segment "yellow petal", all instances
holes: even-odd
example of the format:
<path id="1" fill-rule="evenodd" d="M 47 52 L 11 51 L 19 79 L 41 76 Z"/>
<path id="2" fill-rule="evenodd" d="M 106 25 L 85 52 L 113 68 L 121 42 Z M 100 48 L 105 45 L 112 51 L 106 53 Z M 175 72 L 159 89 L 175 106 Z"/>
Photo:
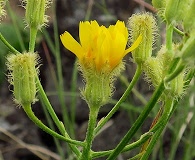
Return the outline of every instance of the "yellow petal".
<path id="1" fill-rule="evenodd" d="M 126 38 L 128 38 L 128 31 L 126 27 L 124 22 L 122 21 L 117 21 L 115 26 L 116 30 L 120 31 L 125 37 Z"/>
<path id="2" fill-rule="evenodd" d="M 122 53 L 124 53 L 127 42 L 127 39 L 123 36 L 125 35 L 121 34 L 118 30 L 115 34 L 116 34 L 116 39 L 113 39 L 112 45 L 112 49 L 110 53 L 110 64 L 111 68 L 113 68 L 120 63 L 120 62 L 124 56 L 124 54 Z"/>
<path id="3" fill-rule="evenodd" d="M 69 34 L 71 33 L 65 32 L 61 35 L 60 34 L 60 38 L 62 42 L 62 43 L 64 46 L 65 47 L 70 51 L 74 53 L 80 60 L 83 55 L 83 49 L 79 43 Z"/>
<path id="4" fill-rule="evenodd" d="M 105 28 L 99 36 L 99 41 L 98 39 L 99 43 L 98 45 L 99 47 L 98 59 L 99 68 L 100 68 L 105 65 L 105 63 L 109 61 L 110 57 L 110 44 L 111 40 L 112 40 L 110 35 L 107 29 Z"/>
<path id="5" fill-rule="evenodd" d="M 88 49 L 91 35 L 90 31 L 91 29 L 90 23 L 87 21 L 85 22 L 80 22 L 79 27 L 79 34 L 80 42 L 81 46 L 85 48 L 86 49 Z"/>
<path id="6" fill-rule="evenodd" d="M 98 21 L 93 20 L 95 21 L 91 21 L 91 28 L 93 32 L 97 32 L 98 31 L 100 27 L 98 23 L 96 22 Z"/>
<path id="7" fill-rule="evenodd" d="M 137 48 L 140 43 L 142 40 L 142 35 L 139 35 L 139 36 L 130 48 L 126 49 L 124 53 L 125 55 L 130 52 Z"/>

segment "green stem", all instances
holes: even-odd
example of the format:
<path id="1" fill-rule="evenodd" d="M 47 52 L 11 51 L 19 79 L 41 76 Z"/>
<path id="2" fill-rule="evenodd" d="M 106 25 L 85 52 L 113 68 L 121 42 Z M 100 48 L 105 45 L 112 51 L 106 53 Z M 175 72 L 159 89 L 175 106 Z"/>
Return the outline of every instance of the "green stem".
<path id="1" fill-rule="evenodd" d="M 126 90 L 122 96 L 116 104 L 108 114 L 98 125 L 95 129 L 95 134 L 97 134 L 100 130 L 108 121 L 112 116 L 119 108 L 121 104 L 121 103 L 125 101 L 129 95 L 132 89 L 138 80 L 142 72 L 141 66 L 139 65 L 138 65 L 134 76 L 131 82 Z"/>
<path id="2" fill-rule="evenodd" d="M 87 132 L 86 135 L 85 142 L 85 146 L 84 146 L 82 154 L 80 158 L 78 159 L 81 160 L 90 160 L 92 159 L 90 151 L 91 150 L 92 142 L 94 138 L 94 131 L 96 124 L 99 108 L 100 107 L 92 106 L 94 107 L 90 107 L 89 119 Z"/>
<path id="3" fill-rule="evenodd" d="M 142 104 L 146 105 L 147 103 L 147 101 L 142 94 L 138 92 L 135 88 L 132 88 L 132 91 L 136 98 L 138 98 L 141 103 L 142 101 Z M 127 88 L 129 84 L 127 78 L 128 77 L 123 76 L 120 76 L 120 80 L 124 83 Z"/>
<path id="4" fill-rule="evenodd" d="M 173 100 L 168 98 L 166 98 L 164 110 L 163 114 L 156 125 L 149 131 L 154 132 L 155 132 L 155 133 L 146 149 L 144 154 L 143 155 L 140 160 L 147 160 L 153 149 L 153 148 L 158 140 L 160 136 L 166 125 L 167 124 L 170 117 L 171 112 L 173 108 Z"/>
<path id="5" fill-rule="evenodd" d="M 167 98 L 166 98 L 164 110 L 162 115 L 158 121 L 155 125 L 150 131 L 152 132 L 156 132 L 166 121 L 170 116 L 171 112 L 173 109 L 173 98 L 169 98 L 171 97 Z"/>
<path id="6" fill-rule="evenodd" d="M 124 147 L 124 150 L 123 148 L 122 152 L 126 152 L 131 150 L 137 147 L 138 147 L 147 141 L 153 134 L 152 132 L 148 132 L 144 134 L 140 137 L 140 139 L 135 142 L 132 143 Z M 113 150 L 109 150 L 107 151 L 93 152 L 92 155 L 93 158 L 98 158 L 102 157 L 107 156 L 113 152 Z"/>
<path id="7" fill-rule="evenodd" d="M 38 89 L 39 95 L 41 98 L 43 102 L 51 116 L 54 122 L 58 128 L 60 132 L 60 133 L 64 135 L 66 132 L 66 131 L 65 127 L 62 126 L 61 121 L 60 121 L 55 113 L 55 110 L 54 112 L 53 108 L 50 103 L 47 97 L 47 95 L 46 95 L 44 90 L 38 77 L 38 76 L 36 77 L 37 81 L 36 79 Z"/>
<path id="8" fill-rule="evenodd" d="M 33 27 L 30 27 L 30 37 L 29 48 L 29 52 L 34 52 L 36 40 L 37 32 L 38 32 L 37 28 Z"/>
<path id="9" fill-rule="evenodd" d="M 16 54 L 20 54 L 19 50 L 18 52 L 14 47 L 12 47 L 11 43 L 10 45 L 8 41 L 7 43 L 7 41 L 1 33 L 0 34 L 0 39 L 10 50 L 12 52 Z"/>
<path id="10" fill-rule="evenodd" d="M 23 105 L 23 108 L 29 118 L 40 128 L 44 131 L 53 136 L 59 139 L 67 142 L 73 144 L 80 146 L 83 146 L 83 143 L 79 141 L 73 140 L 69 138 L 65 138 L 65 137 L 57 133 L 49 128 L 40 121 L 34 114 L 34 112 L 33 112 L 30 104 L 26 104 L 28 105 Z"/>
<path id="11" fill-rule="evenodd" d="M 184 69 L 186 65 L 181 62 L 179 65 L 172 73 L 165 77 L 165 83 L 168 83 L 169 82 L 179 75 Z"/>
<path id="12" fill-rule="evenodd" d="M 166 47 L 169 52 L 172 52 L 172 40 L 173 32 L 173 28 L 172 24 L 167 24 L 166 29 Z"/>
<path id="13" fill-rule="evenodd" d="M 177 68 L 178 64 L 181 63 L 181 58 L 174 58 L 171 63 L 169 67 L 167 75 L 168 74 L 174 73 L 172 72 L 176 69 L 174 68 Z"/>
<path id="14" fill-rule="evenodd" d="M 136 132 L 143 123 L 146 118 L 157 102 L 164 90 L 165 89 L 164 82 L 161 82 L 157 89 L 156 89 L 147 105 L 146 105 L 144 109 L 133 125 L 124 137 L 117 146 L 107 159 L 108 160 L 112 160 L 116 158 L 120 153 Z"/>
<path id="15" fill-rule="evenodd" d="M 40 96 L 43 102 L 52 118 L 54 122 L 58 128 L 61 134 L 68 138 L 70 138 L 70 137 L 67 132 L 64 125 L 62 123 L 58 118 L 49 101 L 46 94 L 45 93 L 45 92 L 38 77 L 38 76 L 37 74 L 36 80 L 39 93 Z M 75 154 L 78 156 L 81 154 L 77 147 L 73 145 L 70 145 L 70 146 Z"/>
<path id="16" fill-rule="evenodd" d="M 50 128 L 53 130 L 55 130 L 55 128 L 51 118 L 49 115 L 49 114 L 41 98 L 40 100 L 41 104 L 43 108 L 43 110 L 45 115 Z M 61 158 L 61 159 L 65 159 L 65 154 L 62 147 L 61 146 L 59 139 L 58 139 L 54 137 L 53 136 L 54 142 L 55 144 L 58 152 Z"/>
<path id="17" fill-rule="evenodd" d="M 174 30 L 175 31 L 179 34 L 183 36 L 186 34 L 177 28 L 175 27 L 173 28 Z"/>

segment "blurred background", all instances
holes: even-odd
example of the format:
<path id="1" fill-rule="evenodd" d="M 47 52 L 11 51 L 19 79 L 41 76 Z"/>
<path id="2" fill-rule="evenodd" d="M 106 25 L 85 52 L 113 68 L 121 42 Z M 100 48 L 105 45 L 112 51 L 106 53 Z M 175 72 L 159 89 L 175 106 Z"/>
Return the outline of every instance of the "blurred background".
<path id="1" fill-rule="evenodd" d="M 80 89 L 83 85 L 82 75 L 77 71 L 75 63 L 75 55 L 65 49 L 59 40 L 59 35 L 66 31 L 72 34 L 74 38 L 78 40 L 78 25 L 80 21 L 91 20 L 97 20 L 100 25 L 108 26 L 115 23 L 118 19 L 127 22 L 128 18 L 134 13 L 147 11 L 152 13 L 156 16 L 156 11 L 151 5 L 151 0 L 141 1 L 143 0 L 55 0 L 51 7 L 46 11 L 49 16 L 49 22 L 46 28 L 42 29 L 37 36 L 36 51 L 41 55 L 40 78 L 41 82 L 59 118 L 63 121 L 63 116 L 62 105 L 66 106 L 66 111 L 69 118 L 69 122 L 67 127 L 70 135 L 78 140 L 83 140 L 85 137 L 89 111 L 87 106 L 80 95 Z M 10 54 L 8 49 L 0 41 L 0 160 L 60 160 L 62 155 L 68 160 L 74 159 L 74 157 L 68 148 L 66 144 L 55 139 L 38 128 L 29 120 L 21 108 L 13 103 L 12 88 L 7 81 L 6 74 L 5 57 Z M 195 109 L 194 102 L 194 83 L 186 92 L 187 93 L 178 106 L 161 138 L 156 145 L 150 158 L 152 160 L 163 160 L 167 159 L 172 160 L 191 160 L 195 159 L 195 154 L 194 150 L 195 142 L 195 118 L 194 113 Z M 145 75 L 143 75 L 126 102 L 122 104 L 120 109 L 113 117 L 95 139 L 93 146 L 94 151 L 113 149 L 131 126 L 133 124 L 152 94 L 152 86 L 143 80 Z M 10 44 L 14 46 L 19 51 L 23 52 L 28 49 L 29 33 L 24 21 L 24 8 L 21 8 L 21 0 L 9 0 L 6 7 L 7 15 L 2 20 L 0 26 L 0 31 Z M 107 114 L 121 96 L 134 75 L 136 65 L 132 62 L 130 53 L 125 57 L 126 69 L 115 83 L 115 92 L 112 99 L 109 104 L 102 107 L 98 117 L 99 120 Z M 149 130 L 151 124 L 160 107 L 160 103 L 153 110 L 141 128 L 134 137 L 133 141 L 138 140 L 141 135 Z M 52 126 L 47 114 L 42 106 L 39 100 L 33 107 L 34 112 L 41 121 L 50 126 Z M 159 27 L 159 36 L 154 47 L 154 53 L 159 50 L 164 41 L 165 28 L 162 20 L 156 17 Z M 125 160 L 139 153 L 140 147 L 119 156 L 117 160 Z M 63 75 L 63 97 L 65 102 L 63 104 L 59 97 L 59 74 Z M 178 43 L 179 39 L 176 34 L 174 41 Z M 57 53 L 60 53 L 60 59 L 56 60 Z"/>

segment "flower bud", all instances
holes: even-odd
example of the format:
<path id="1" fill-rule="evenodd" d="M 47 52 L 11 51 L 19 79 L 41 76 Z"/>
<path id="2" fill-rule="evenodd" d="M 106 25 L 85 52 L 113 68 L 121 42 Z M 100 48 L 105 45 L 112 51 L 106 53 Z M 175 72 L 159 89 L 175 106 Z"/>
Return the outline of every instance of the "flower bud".
<path id="1" fill-rule="evenodd" d="M 163 80 L 167 73 L 168 72 L 169 66 L 173 58 L 173 55 L 169 54 L 167 51 L 165 46 L 162 46 L 160 50 L 158 52 L 156 57 L 151 57 L 147 59 L 143 65 L 143 69 L 145 73 L 146 77 L 146 80 L 152 83 L 154 87 L 157 87 L 161 82 Z"/>
<path id="2" fill-rule="evenodd" d="M 145 61 L 145 62 L 143 66 L 143 68 L 146 78 L 145 78 L 147 82 L 151 82 L 154 87 L 157 87 L 159 85 L 163 78 L 163 70 L 162 65 L 159 59 L 157 58 L 151 57 L 149 58 Z"/>
<path id="3" fill-rule="evenodd" d="M 9 72 L 8 76 L 8 80 L 13 87 L 14 101 L 20 106 L 33 103 L 37 100 L 35 96 L 36 96 L 37 89 L 36 86 L 36 75 L 38 71 L 38 67 L 36 67 L 38 63 L 39 58 L 38 54 L 34 53 L 26 53 L 22 54 L 15 54 L 17 55 L 12 54 L 7 57 L 7 65 Z"/>
<path id="4" fill-rule="evenodd" d="M 164 44 L 158 52 L 157 55 L 156 59 L 157 57 L 160 61 L 161 65 L 163 69 L 163 74 L 162 72 L 163 76 L 162 75 L 163 79 L 166 75 L 169 69 L 169 66 L 171 62 L 172 61 L 174 56 L 173 54 L 169 54 L 169 52 L 167 50 L 165 45 Z M 175 44 L 174 44 L 172 46 L 175 50 L 176 46 Z"/>
<path id="5" fill-rule="evenodd" d="M 184 72 L 182 71 L 181 73 L 170 82 L 170 86 L 168 90 L 170 96 L 177 98 L 183 94 L 184 90 Z"/>
<path id="6" fill-rule="evenodd" d="M 23 3 L 27 4 L 25 6 L 26 11 L 25 14 L 25 19 L 27 23 L 27 26 L 39 29 L 43 26 L 48 22 L 47 17 L 45 14 L 46 7 L 47 9 L 48 7 L 51 2 L 50 0 L 23 0 Z"/>
<path id="7" fill-rule="evenodd" d="M 128 21 L 127 26 L 129 30 L 130 37 L 129 41 L 132 42 L 134 42 L 138 37 L 140 35 L 142 36 L 142 40 L 138 47 L 137 46 L 136 50 L 132 51 L 132 55 L 136 63 L 141 64 L 145 62 L 147 58 L 151 57 L 153 47 L 152 47 L 156 37 L 157 33 L 157 27 L 155 19 L 150 13 L 141 13 L 143 14 L 138 13 L 131 16 Z"/>
<path id="8" fill-rule="evenodd" d="M 94 73 L 90 68 L 86 69 L 86 68 L 82 70 L 83 75 L 85 82 L 86 82 L 85 87 L 81 92 L 82 92 L 83 98 L 88 103 L 89 107 L 100 107 L 107 103 L 110 99 L 113 93 L 113 87 L 114 89 L 113 83 L 116 77 L 120 74 L 123 69 L 124 71 L 124 63 L 121 63 L 111 72 L 106 71 L 107 66 L 101 73 Z"/>
<path id="9" fill-rule="evenodd" d="M 184 72 L 181 72 L 180 74 L 171 81 L 169 81 L 171 82 L 167 84 L 166 83 L 167 87 L 165 91 L 165 95 L 167 96 L 170 96 L 176 98 L 177 98 L 183 94 L 184 83 L 183 79 L 184 75 Z M 157 57 L 160 61 L 162 69 L 163 69 L 162 74 L 162 78 L 164 79 L 167 75 L 169 72 L 170 67 L 169 69 L 171 63 L 174 58 L 175 55 L 171 54 L 167 51 L 165 46 L 162 46 L 162 47 L 159 52 L 158 51 Z M 176 44 L 173 44 L 172 46 L 175 53 L 177 53 L 180 46 Z"/>

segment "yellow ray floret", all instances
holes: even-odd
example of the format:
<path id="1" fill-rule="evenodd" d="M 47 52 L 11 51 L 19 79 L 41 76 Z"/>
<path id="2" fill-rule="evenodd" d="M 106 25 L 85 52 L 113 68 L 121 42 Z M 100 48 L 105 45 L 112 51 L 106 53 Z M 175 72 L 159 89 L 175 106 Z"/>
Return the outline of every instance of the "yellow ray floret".
<path id="1" fill-rule="evenodd" d="M 117 21 L 115 25 L 111 25 L 107 28 L 104 26 L 99 26 L 99 24 L 95 21 L 88 21 L 84 22 L 80 22 L 79 27 L 79 35 L 80 43 L 77 42 L 69 33 L 65 31 L 61 36 L 60 34 L 60 38 L 64 46 L 78 57 L 79 61 L 79 63 L 83 66 L 90 63 L 96 68 L 96 71 L 101 71 L 102 67 L 108 66 L 110 71 L 112 71 L 117 65 L 121 63 L 122 59 L 125 55 L 133 50 L 138 46 L 141 41 L 142 37 L 140 35 L 138 38 L 132 45 L 130 48 L 126 49 L 126 45 L 128 40 L 128 31 L 126 27 L 125 26 L 124 22 L 120 21 Z"/>

